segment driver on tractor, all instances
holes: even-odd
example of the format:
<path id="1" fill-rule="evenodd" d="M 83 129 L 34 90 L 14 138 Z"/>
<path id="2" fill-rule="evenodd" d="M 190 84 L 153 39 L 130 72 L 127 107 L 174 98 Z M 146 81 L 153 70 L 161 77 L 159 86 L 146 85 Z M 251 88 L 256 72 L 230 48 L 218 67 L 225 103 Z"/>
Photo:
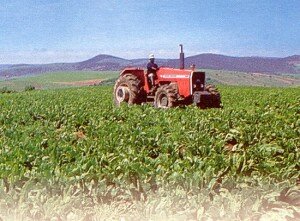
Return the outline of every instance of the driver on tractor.
<path id="1" fill-rule="evenodd" d="M 156 71 L 159 69 L 156 63 L 153 62 L 155 61 L 154 54 L 150 54 L 149 57 L 149 63 L 147 65 L 147 74 L 148 80 L 150 84 L 150 88 L 153 89 L 155 86 L 155 82 L 154 80 L 156 76 Z"/>

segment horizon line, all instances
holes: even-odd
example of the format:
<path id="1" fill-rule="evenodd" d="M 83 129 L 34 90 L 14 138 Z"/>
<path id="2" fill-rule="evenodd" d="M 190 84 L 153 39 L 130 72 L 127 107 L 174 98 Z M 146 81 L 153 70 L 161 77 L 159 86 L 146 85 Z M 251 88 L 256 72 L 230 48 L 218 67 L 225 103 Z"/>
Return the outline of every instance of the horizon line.
<path id="1" fill-rule="evenodd" d="M 147 57 L 133 58 L 127 59 L 122 56 L 113 55 L 113 54 L 104 53 L 100 53 L 91 57 L 90 58 L 77 61 L 59 61 L 55 62 L 33 63 L 19 62 L 21 63 L 0 63 L 0 65 L 11 65 L 9 66 L 18 65 L 37 65 L 56 64 L 67 64 L 78 63 L 90 60 L 96 57 L 101 56 L 107 56 L 111 57 L 130 61 L 131 60 L 148 60 L 148 58 Z M 275 59 L 282 59 L 296 56 L 300 56 L 300 54 L 294 54 L 287 56 L 282 57 L 276 56 L 261 56 L 257 55 L 249 56 L 239 56 L 224 54 L 220 53 L 204 52 L 205 53 L 201 53 L 185 57 L 186 59 L 192 57 L 203 55 L 214 55 L 227 57 L 236 58 L 256 58 Z M 179 59 L 179 55 L 178 53 L 178 58 L 164 58 L 158 57 L 154 59 L 158 60 L 175 60 Z"/>

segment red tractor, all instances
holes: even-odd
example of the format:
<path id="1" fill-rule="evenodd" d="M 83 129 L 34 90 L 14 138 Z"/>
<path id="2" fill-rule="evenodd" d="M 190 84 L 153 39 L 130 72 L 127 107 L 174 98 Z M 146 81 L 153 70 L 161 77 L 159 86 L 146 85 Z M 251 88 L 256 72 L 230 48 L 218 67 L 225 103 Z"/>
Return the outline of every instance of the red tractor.
<path id="1" fill-rule="evenodd" d="M 153 102 L 155 107 L 164 108 L 194 104 L 202 108 L 221 108 L 221 95 L 213 85 L 205 85 L 205 72 L 195 71 L 193 66 L 191 70 L 187 69 L 184 69 L 184 55 L 182 45 L 180 45 L 181 49 L 180 58 L 180 69 L 161 67 L 156 71 L 156 75 L 154 79 L 155 86 L 152 85 L 147 72 L 139 68 L 125 68 L 121 73 L 114 86 L 114 102 L 119 107 L 121 103 L 136 104 L 140 104 L 148 102 Z"/>

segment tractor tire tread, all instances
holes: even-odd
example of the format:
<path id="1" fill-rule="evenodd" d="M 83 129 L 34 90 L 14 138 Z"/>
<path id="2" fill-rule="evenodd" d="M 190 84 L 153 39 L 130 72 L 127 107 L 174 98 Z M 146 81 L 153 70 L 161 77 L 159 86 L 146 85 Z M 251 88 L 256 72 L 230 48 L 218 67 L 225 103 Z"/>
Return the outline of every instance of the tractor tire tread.
<path id="1" fill-rule="evenodd" d="M 137 77 L 132 74 L 126 74 L 124 75 L 119 77 L 116 82 L 114 86 L 114 102 L 118 107 L 120 104 L 116 99 L 116 89 L 122 84 L 126 84 L 129 89 L 130 93 L 130 97 L 128 101 L 129 106 L 130 105 L 135 104 L 139 104 L 142 102 L 140 98 L 141 92 L 142 94 L 141 87 L 141 82 Z"/>
<path id="2" fill-rule="evenodd" d="M 212 100 L 210 103 L 209 107 L 218 108 L 222 107 L 221 106 L 221 96 L 218 90 L 215 86 L 215 85 L 208 84 L 207 86 L 206 84 L 205 90 L 209 92 L 213 95 Z"/>
<path id="3" fill-rule="evenodd" d="M 161 93 L 165 93 L 168 98 L 168 106 L 166 107 L 173 107 L 177 106 L 177 100 L 178 94 L 177 90 L 173 87 L 169 86 L 171 85 L 166 84 L 159 87 L 156 93 L 155 100 L 155 106 L 158 107 L 159 107 L 157 99 L 158 94 Z"/>

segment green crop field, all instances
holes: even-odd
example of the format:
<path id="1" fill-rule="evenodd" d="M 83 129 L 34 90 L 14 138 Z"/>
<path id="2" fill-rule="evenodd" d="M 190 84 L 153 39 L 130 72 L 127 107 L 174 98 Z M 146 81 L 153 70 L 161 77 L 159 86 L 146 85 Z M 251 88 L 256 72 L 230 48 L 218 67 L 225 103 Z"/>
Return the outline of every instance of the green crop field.
<path id="1" fill-rule="evenodd" d="M 300 176 L 300 88 L 276 88 L 219 86 L 224 108 L 201 110 L 194 106 L 170 109 L 155 109 L 150 105 L 113 107 L 112 86 L 96 86 L 92 87 L 32 91 L 0 95 L 0 217 L 4 220 L 127 220 L 294 220 L 300 219 L 300 192 L 298 183 Z"/>

